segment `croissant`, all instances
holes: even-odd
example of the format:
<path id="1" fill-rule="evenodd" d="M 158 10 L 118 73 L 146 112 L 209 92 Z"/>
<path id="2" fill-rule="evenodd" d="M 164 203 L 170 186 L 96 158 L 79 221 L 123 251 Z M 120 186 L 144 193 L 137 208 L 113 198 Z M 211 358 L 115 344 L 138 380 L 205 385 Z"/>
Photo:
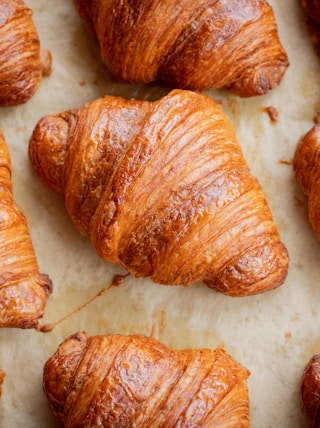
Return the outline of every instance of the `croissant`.
<path id="1" fill-rule="evenodd" d="M 311 40 L 320 55 L 320 4 L 319 0 L 299 0 L 306 17 L 306 23 L 310 36 Z"/>
<path id="2" fill-rule="evenodd" d="M 320 425 L 320 355 L 316 353 L 310 360 L 305 368 L 302 378 L 300 393 L 300 397 L 301 401 L 302 411 L 305 416 L 310 428 L 318 428 Z"/>
<path id="3" fill-rule="evenodd" d="M 250 172 L 233 129 L 220 104 L 204 95 L 185 90 L 174 90 L 158 101 L 125 100 L 119 97 L 108 96 L 88 103 L 77 109 L 43 117 L 35 126 L 29 145 L 29 156 L 36 171 L 44 183 L 58 193 L 63 194 L 67 210 L 77 230 L 89 236 L 95 249 L 104 260 L 120 264 L 137 277 L 151 277 L 156 283 L 188 285 L 200 281 L 227 294 L 237 296 L 259 293 L 276 287 L 284 282 L 288 267 L 288 254 L 275 225 L 259 182 Z"/>
<path id="4" fill-rule="evenodd" d="M 32 19 L 32 11 L 25 4 L 23 0 L 0 0 L 0 106 L 14 106 L 22 104 L 29 100 L 33 96 L 40 84 L 43 75 L 49 75 L 51 71 L 51 55 L 49 51 L 45 50 L 40 50 L 40 43 L 37 31 Z"/>
<path id="5" fill-rule="evenodd" d="M 216 0 L 212 1 L 200 0 L 196 2 L 189 0 L 126 0 L 122 1 L 102 0 L 74 0 L 74 4 L 89 31 L 98 39 L 102 59 L 112 74 L 121 80 L 133 83 L 147 83 L 160 80 L 171 87 L 195 90 L 226 87 L 234 93 L 243 97 L 264 94 L 279 84 L 289 64 L 287 55 L 280 41 L 273 10 L 266 0 Z"/>
<path id="6" fill-rule="evenodd" d="M 293 162 L 293 168 L 296 180 L 304 194 L 308 197 L 308 211 L 310 222 L 317 238 L 320 240 L 320 219 L 319 215 L 320 211 L 320 193 L 318 189 L 318 185 L 320 178 L 320 156 L 319 152 L 320 144 L 320 125 L 314 125 L 311 130 L 310 130 L 299 139 L 295 150 Z"/>
<path id="7" fill-rule="evenodd" d="M 11 177 L 11 162 L 9 152 L 3 136 L 0 131 L 0 327 L 36 328 L 39 318 L 43 316 L 44 309 L 47 297 L 52 292 L 52 283 L 47 275 L 39 273 L 38 266 L 27 224 L 26 218 L 17 207 L 13 199 Z"/>
<path id="8" fill-rule="evenodd" d="M 250 372 L 222 349 L 172 350 L 152 338 L 139 335 L 126 336 L 118 335 L 93 336 L 89 337 L 84 333 L 76 333 L 65 340 L 45 364 L 43 374 L 43 388 L 50 407 L 56 416 L 63 421 L 65 428 L 80 426 L 84 428 L 89 427 L 178 427 L 182 426 L 197 427 L 229 427 L 240 428 L 249 427 L 249 404 L 247 380 Z"/>

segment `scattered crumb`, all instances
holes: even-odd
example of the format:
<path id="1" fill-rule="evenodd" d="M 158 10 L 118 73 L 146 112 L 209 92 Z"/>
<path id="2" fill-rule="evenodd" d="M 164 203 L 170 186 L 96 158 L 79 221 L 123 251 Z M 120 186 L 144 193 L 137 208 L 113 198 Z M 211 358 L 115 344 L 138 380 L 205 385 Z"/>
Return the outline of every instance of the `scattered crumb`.
<path id="1" fill-rule="evenodd" d="M 291 339 L 292 335 L 292 333 L 290 332 L 286 332 L 285 335 L 286 340 L 287 339 Z"/>
<path id="2" fill-rule="evenodd" d="M 262 108 L 261 110 L 269 115 L 270 121 L 272 124 L 276 124 L 279 120 L 279 111 L 276 107 L 272 106 L 267 106 L 269 107 Z"/>
<path id="3" fill-rule="evenodd" d="M 55 325 L 55 323 L 49 323 L 47 324 L 42 325 L 44 326 L 37 325 L 36 327 L 36 331 L 40 332 L 44 332 L 45 333 L 50 332 L 54 329 Z"/>
<path id="4" fill-rule="evenodd" d="M 288 165 L 292 165 L 292 160 L 286 159 L 280 159 L 279 162 L 281 164 Z"/>
<path id="5" fill-rule="evenodd" d="M 2 384 L 4 380 L 5 376 L 5 374 L 0 368 L 0 397 L 2 393 Z"/>
<path id="6" fill-rule="evenodd" d="M 239 114 L 239 103 L 237 99 L 233 98 L 227 98 L 227 100 L 229 107 L 233 115 Z"/>
<path id="7" fill-rule="evenodd" d="M 27 126 L 25 125 L 21 126 L 20 126 L 16 128 L 16 132 L 23 132 L 27 130 Z"/>
<path id="8" fill-rule="evenodd" d="M 79 84 L 79 86 L 84 87 L 86 84 L 86 82 L 84 81 L 80 81 Z"/>
<path id="9" fill-rule="evenodd" d="M 156 320 L 152 324 L 150 336 L 157 339 L 161 341 L 163 336 L 164 335 L 167 322 L 167 316 L 166 311 L 162 310 L 155 314 Z"/>
<path id="10" fill-rule="evenodd" d="M 50 51 L 49 50 L 41 49 L 40 54 L 40 60 L 42 72 L 42 75 L 46 77 L 51 75 L 52 73 L 52 55 Z"/>

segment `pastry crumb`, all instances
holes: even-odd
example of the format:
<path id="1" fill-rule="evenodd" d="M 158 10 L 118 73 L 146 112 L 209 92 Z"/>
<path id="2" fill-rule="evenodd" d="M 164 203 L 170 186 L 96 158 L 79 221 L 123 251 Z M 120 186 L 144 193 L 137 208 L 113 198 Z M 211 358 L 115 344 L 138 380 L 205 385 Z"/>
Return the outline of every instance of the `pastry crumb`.
<path id="1" fill-rule="evenodd" d="M 288 165 L 292 165 L 292 160 L 290 159 L 280 159 L 279 162 L 281 164 Z"/>
<path id="2" fill-rule="evenodd" d="M 279 111 L 276 107 L 272 106 L 269 106 L 264 108 L 263 107 L 262 111 L 268 114 L 271 123 L 274 124 L 278 123 L 279 119 Z"/>
<path id="3" fill-rule="evenodd" d="M 4 380 L 5 376 L 5 374 L 0 368 L 0 398 L 2 394 L 2 384 Z"/>

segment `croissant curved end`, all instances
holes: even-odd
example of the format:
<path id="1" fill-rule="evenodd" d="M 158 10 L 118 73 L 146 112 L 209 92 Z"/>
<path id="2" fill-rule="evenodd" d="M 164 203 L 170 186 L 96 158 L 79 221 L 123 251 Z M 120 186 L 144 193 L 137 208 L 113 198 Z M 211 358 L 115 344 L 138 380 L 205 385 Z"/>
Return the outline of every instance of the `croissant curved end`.
<path id="1" fill-rule="evenodd" d="M 73 371 L 69 365 L 64 366 L 59 364 L 64 361 L 72 361 L 73 365 L 78 357 L 79 359 L 81 353 L 87 342 L 87 335 L 83 332 L 78 332 L 68 337 L 64 342 L 62 342 L 59 347 L 54 357 L 53 357 L 56 363 L 52 365 L 52 360 L 49 360 L 45 363 L 43 373 L 43 390 L 45 395 L 50 403 L 54 413 L 58 417 L 63 418 L 63 410 L 66 397 L 66 392 L 67 388 L 65 386 L 69 385 L 72 379 Z"/>
<path id="2" fill-rule="evenodd" d="M 240 78 L 226 87 L 233 93 L 244 98 L 249 97 L 267 94 L 270 91 L 277 87 L 280 83 L 289 65 L 288 60 L 284 59 L 284 60 L 276 64 L 271 65 L 262 69 L 252 70 L 248 70 L 246 74 Z"/>
<path id="3" fill-rule="evenodd" d="M 63 194 L 63 169 L 64 159 L 66 152 L 65 148 L 67 143 L 68 126 L 68 115 L 59 114 L 61 115 L 51 115 L 41 118 L 34 129 L 29 142 L 29 157 L 36 171 L 43 179 L 48 186 L 54 191 L 60 194 Z"/>

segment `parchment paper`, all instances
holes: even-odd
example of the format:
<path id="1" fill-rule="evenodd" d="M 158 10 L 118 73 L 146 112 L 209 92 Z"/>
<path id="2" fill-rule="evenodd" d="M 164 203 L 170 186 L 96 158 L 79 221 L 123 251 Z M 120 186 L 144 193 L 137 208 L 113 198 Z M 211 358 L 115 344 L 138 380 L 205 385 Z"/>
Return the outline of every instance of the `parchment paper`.
<path id="1" fill-rule="evenodd" d="M 280 86 L 266 96 L 247 99 L 241 99 L 223 90 L 206 92 L 210 96 L 220 100 L 235 128 L 247 161 L 263 186 L 281 236 L 289 251 L 291 260 L 288 278 L 283 286 L 274 291 L 253 297 L 230 298 L 197 284 L 188 288 L 157 285 L 148 280 L 128 278 L 122 286 L 111 289 L 82 310 L 61 323 L 50 333 L 10 329 L 0 330 L 0 366 L 6 373 L 0 405 L 0 427 L 21 428 L 55 427 L 59 426 L 48 407 L 42 392 L 42 365 L 66 336 L 79 330 L 92 334 L 119 333 L 139 333 L 152 335 L 173 348 L 214 347 L 221 345 L 252 372 L 249 382 L 252 428 L 283 427 L 305 427 L 299 406 L 299 387 L 303 368 L 313 353 L 320 352 L 319 311 L 320 247 L 311 230 L 307 217 L 305 199 L 295 183 L 290 163 L 298 137 L 311 128 L 315 112 L 320 109 L 320 62 L 311 45 L 297 0 L 272 0 L 281 39 L 289 55 L 290 67 Z M 55 322 L 87 301 L 111 282 L 114 275 L 126 273 L 122 268 L 102 261 L 93 250 L 89 241 L 75 231 L 66 213 L 62 199 L 42 185 L 33 171 L 27 156 L 28 140 L 36 123 L 43 115 L 62 111 L 106 94 L 149 99 L 156 99 L 166 94 L 169 88 L 159 85 L 129 85 L 116 82 L 101 63 L 97 43 L 86 31 L 70 0 L 26 0 L 27 5 L 32 8 L 42 47 L 50 50 L 53 57 L 53 74 L 43 81 L 35 96 L 26 105 L 0 110 L 0 123 L 12 156 L 14 194 L 16 202 L 27 218 L 41 271 L 50 275 L 54 284 L 54 291 L 48 302 L 42 323 Z M 273 125 L 264 109 L 271 105 L 279 110 L 279 121 Z"/>

